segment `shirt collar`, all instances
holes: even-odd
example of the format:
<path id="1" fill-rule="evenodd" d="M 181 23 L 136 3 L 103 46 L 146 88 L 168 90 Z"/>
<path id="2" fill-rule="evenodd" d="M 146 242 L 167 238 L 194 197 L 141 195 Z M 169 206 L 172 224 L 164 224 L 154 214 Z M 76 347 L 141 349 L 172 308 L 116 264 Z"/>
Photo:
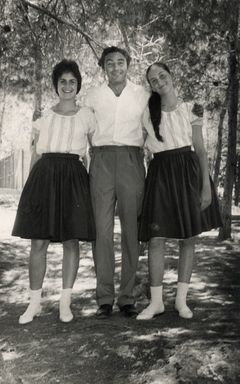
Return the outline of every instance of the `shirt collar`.
<path id="1" fill-rule="evenodd" d="M 125 85 L 124 89 L 128 88 L 132 88 L 133 84 L 129 79 L 127 79 L 126 83 L 126 87 Z M 109 88 L 108 82 L 104 82 L 102 85 L 102 88 L 107 89 Z"/>

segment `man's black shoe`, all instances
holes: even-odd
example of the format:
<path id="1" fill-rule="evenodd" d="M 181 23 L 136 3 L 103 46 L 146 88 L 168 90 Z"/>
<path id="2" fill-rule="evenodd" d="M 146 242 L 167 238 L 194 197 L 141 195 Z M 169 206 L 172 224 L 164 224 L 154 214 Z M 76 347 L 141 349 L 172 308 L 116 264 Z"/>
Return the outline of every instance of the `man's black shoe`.
<path id="1" fill-rule="evenodd" d="M 112 313 L 112 305 L 108 304 L 104 304 L 100 306 L 99 307 L 96 313 L 97 320 L 98 319 L 105 319 L 110 317 Z"/>
<path id="2" fill-rule="evenodd" d="M 138 314 L 138 312 L 134 305 L 135 304 L 126 304 L 128 305 L 120 306 L 119 308 L 122 313 L 123 311 L 123 313 L 125 317 L 136 318 L 136 317 Z"/>

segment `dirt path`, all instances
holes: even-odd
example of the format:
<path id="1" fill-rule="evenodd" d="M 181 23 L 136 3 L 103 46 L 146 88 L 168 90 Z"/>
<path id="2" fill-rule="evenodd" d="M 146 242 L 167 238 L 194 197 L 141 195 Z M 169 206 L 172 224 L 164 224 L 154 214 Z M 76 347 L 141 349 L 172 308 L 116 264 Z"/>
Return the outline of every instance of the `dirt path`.
<path id="1" fill-rule="evenodd" d="M 221 243 L 216 240 L 216 231 L 198 239 L 196 262 L 189 297 L 189 304 L 194 311 L 194 318 L 190 321 L 179 318 L 173 309 L 176 281 L 177 248 L 175 242 L 168 242 L 164 293 L 166 308 L 166 314 L 146 323 L 124 318 L 116 308 L 111 319 L 103 321 L 95 319 L 94 314 L 96 310 L 95 295 L 95 278 L 90 244 L 82 244 L 80 268 L 74 290 L 72 308 L 76 319 L 70 324 L 64 325 L 58 321 L 58 302 L 61 285 L 61 263 L 62 251 L 60 245 L 51 245 L 49 249 L 47 276 L 44 285 L 43 312 L 41 316 L 30 324 L 23 326 L 18 325 L 18 318 L 25 308 L 27 300 L 28 276 L 27 270 L 29 247 L 29 242 L 10 237 L 10 232 L 15 213 L 14 208 L 0 207 L 0 330 L 0 384 L 173 384 L 177 383 L 202 384 L 236 384 L 240 382 L 239 315 L 240 287 L 240 234 L 240 218 L 234 221 L 234 241 Z M 148 300 L 147 257 L 146 253 L 140 257 L 135 293 L 139 309 L 143 308 Z M 116 249 L 116 287 L 119 283 L 120 253 L 120 233 L 119 224 L 116 219 L 115 235 Z"/>

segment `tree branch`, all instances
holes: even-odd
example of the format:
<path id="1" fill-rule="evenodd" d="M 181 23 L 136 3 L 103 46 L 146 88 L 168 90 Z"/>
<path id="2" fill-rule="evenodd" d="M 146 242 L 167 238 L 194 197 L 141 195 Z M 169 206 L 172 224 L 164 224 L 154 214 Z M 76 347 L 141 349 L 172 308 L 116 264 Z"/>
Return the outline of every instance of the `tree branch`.
<path id="1" fill-rule="evenodd" d="M 147 23 L 141 26 L 137 27 L 138 30 L 142 30 L 155 22 L 159 20 L 160 16 L 159 16 L 155 17 L 155 18 L 151 20 Z"/>
<path id="2" fill-rule="evenodd" d="M 103 46 L 96 40 L 92 37 L 90 36 L 75 25 L 53 14 L 48 10 L 45 8 L 36 5 L 26 0 L 17 0 L 21 2 L 20 3 L 33 8 L 34 9 L 44 14 L 53 19 L 59 23 L 65 25 L 69 28 L 81 34 L 85 39 L 88 44 L 92 50 L 98 60 L 98 56 L 95 50 L 92 45 L 91 41 L 93 42 L 99 47 L 103 48 Z"/>
<path id="3" fill-rule="evenodd" d="M 37 37 L 35 33 L 35 32 L 32 27 L 28 17 L 27 6 L 23 4 L 25 3 L 21 2 L 20 6 L 21 6 L 22 11 L 26 21 L 27 21 L 28 26 L 31 32 L 33 39 L 34 37 L 34 43 L 37 39 Z"/>
<path id="4" fill-rule="evenodd" d="M 124 41 L 125 46 L 128 52 L 130 53 L 131 51 L 129 44 L 128 37 L 125 29 L 120 20 L 118 20 L 118 25 Z"/>

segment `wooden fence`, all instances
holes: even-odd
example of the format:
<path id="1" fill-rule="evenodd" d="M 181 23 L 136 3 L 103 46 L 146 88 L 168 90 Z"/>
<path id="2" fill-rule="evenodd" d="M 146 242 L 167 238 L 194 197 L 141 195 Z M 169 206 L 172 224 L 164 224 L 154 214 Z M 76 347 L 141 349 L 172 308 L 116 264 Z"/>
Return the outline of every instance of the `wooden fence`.
<path id="1" fill-rule="evenodd" d="M 28 175 L 29 171 L 30 157 L 29 151 L 19 150 L 14 152 L 10 155 L 0 160 L 0 188 L 4 188 L 21 190 L 23 187 Z"/>

